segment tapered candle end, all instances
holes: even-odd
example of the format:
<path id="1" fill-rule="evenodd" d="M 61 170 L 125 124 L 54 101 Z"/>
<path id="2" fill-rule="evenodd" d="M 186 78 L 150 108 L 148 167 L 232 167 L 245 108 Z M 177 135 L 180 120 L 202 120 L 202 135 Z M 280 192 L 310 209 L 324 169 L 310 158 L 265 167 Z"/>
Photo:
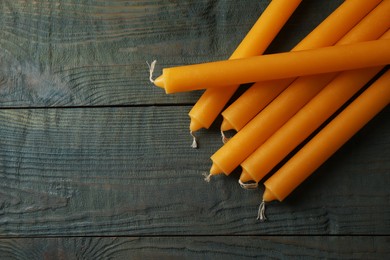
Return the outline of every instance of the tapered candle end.
<path id="1" fill-rule="evenodd" d="M 224 172 L 214 163 L 213 163 L 210 169 L 210 174 L 213 175 L 221 174 Z"/>
<path id="2" fill-rule="evenodd" d="M 155 79 L 154 82 L 155 85 L 161 88 L 164 88 L 164 79 L 163 75 L 161 75 Z"/>
<path id="3" fill-rule="evenodd" d="M 221 131 L 224 131 L 233 130 L 234 128 L 228 120 L 224 119 L 223 120 L 221 126 Z"/>
<path id="4" fill-rule="evenodd" d="M 270 189 L 266 188 L 263 194 L 263 200 L 264 202 L 268 202 L 272 201 L 277 200 L 277 197 L 272 193 Z"/>
<path id="5" fill-rule="evenodd" d="M 251 181 L 253 181 L 253 179 L 249 173 L 244 169 L 243 170 L 240 176 L 240 181 L 241 183 L 245 183 Z"/>
<path id="6" fill-rule="evenodd" d="M 193 132 L 197 131 L 202 128 L 204 127 L 200 124 L 200 122 L 194 118 L 190 116 L 191 120 L 190 125 L 190 131 Z"/>

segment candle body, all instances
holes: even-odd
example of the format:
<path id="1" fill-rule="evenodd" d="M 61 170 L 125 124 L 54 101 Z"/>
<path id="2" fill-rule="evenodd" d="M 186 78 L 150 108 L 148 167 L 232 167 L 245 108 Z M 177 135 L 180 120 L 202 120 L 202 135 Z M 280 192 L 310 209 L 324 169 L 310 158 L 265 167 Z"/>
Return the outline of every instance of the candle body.
<path id="1" fill-rule="evenodd" d="M 223 120 L 221 127 L 221 131 L 226 131 L 231 129 L 240 130 L 255 116 L 290 84 L 293 82 L 295 78 L 266 82 L 257 82 L 245 92 L 226 109 L 222 112 Z M 359 3 L 351 1 L 346 1 L 325 20 L 292 50 L 293 51 L 322 47 L 332 45 L 337 41 L 349 30 L 366 14 L 362 11 L 368 12 L 376 6 L 380 1 L 375 2 L 367 1 L 360 1 Z M 366 24 L 371 24 L 370 29 L 364 30 L 364 33 L 369 33 L 377 28 L 376 25 L 382 22 L 386 23 L 388 19 L 388 4 L 383 1 L 372 11 L 364 18 Z M 349 37 L 351 42 L 353 42 L 353 37 Z"/>
<path id="2" fill-rule="evenodd" d="M 170 93 L 194 90 L 204 88 L 204 86 L 222 87 L 232 84 L 238 84 L 247 83 L 292 77 L 355 69 L 383 65 L 390 63 L 390 40 L 377 40 L 345 45 L 327 47 L 310 50 L 264 55 L 242 59 L 238 59 L 183 66 L 163 69 L 163 74 L 155 80 L 154 84 L 165 89 L 166 93 Z"/>
<path id="3" fill-rule="evenodd" d="M 338 74 L 332 74 L 326 75 L 314 75 L 299 78 L 295 81 L 281 94 L 277 98 L 255 117 L 248 124 L 223 146 L 216 152 L 212 156 L 213 165 L 211 173 L 216 174 L 223 172 L 228 175 L 248 157 L 298 111 L 328 83 Z M 388 29 L 390 21 L 386 18 L 384 23 L 382 18 L 387 16 L 387 12 L 380 11 L 379 6 L 367 16 L 336 44 L 343 44 L 350 43 L 354 41 L 374 39 L 379 37 Z M 241 181 L 247 181 L 252 179 L 250 175 L 245 173 L 241 175 Z"/>
<path id="4" fill-rule="evenodd" d="M 343 111 L 316 135 L 281 168 L 264 183 L 266 190 L 263 197 L 264 201 L 278 200 L 281 201 L 287 197 L 294 189 L 308 177 L 346 142 L 378 113 L 390 103 L 390 71 L 387 71 Z"/>
<path id="5" fill-rule="evenodd" d="M 231 56 L 230 59 L 234 59 L 260 55 L 263 53 L 298 6 L 302 0 L 273 0 L 268 6 L 261 15 L 257 21 Z M 227 86 L 224 90 L 216 89 L 207 89 L 194 106 L 189 113 L 191 119 L 190 128 L 191 131 L 196 131 L 202 128 L 208 128 L 212 123 L 237 89 L 239 85 Z"/>
<path id="6" fill-rule="evenodd" d="M 296 84 L 300 80 L 308 77 L 300 78 L 276 99 L 271 104 L 266 110 L 271 112 L 275 117 L 286 116 L 292 117 L 279 130 L 271 125 L 267 125 L 277 131 L 272 135 L 247 158 L 241 164 L 243 171 L 240 177 L 241 182 L 245 182 L 251 180 L 258 182 L 290 152 L 301 142 L 306 138 L 341 106 L 382 69 L 384 67 L 376 67 L 350 71 L 342 72 L 317 95 L 312 90 L 321 89 L 323 85 L 313 79 L 313 87 Z M 390 30 L 389 30 L 379 39 L 390 39 Z M 385 23 L 380 25 L 384 29 L 390 27 L 390 20 Z M 324 78 L 325 75 L 319 75 L 318 79 Z M 390 14 L 390 0 L 389 3 L 389 11 Z"/>
<path id="7" fill-rule="evenodd" d="M 243 173 L 240 179 L 243 182 L 251 180 L 258 182 L 265 176 L 295 148 L 303 141 L 334 113 L 340 107 L 384 67 L 375 67 L 373 68 L 363 69 L 345 72 L 341 74 L 335 79 L 295 115 L 244 161 L 241 165 Z"/>

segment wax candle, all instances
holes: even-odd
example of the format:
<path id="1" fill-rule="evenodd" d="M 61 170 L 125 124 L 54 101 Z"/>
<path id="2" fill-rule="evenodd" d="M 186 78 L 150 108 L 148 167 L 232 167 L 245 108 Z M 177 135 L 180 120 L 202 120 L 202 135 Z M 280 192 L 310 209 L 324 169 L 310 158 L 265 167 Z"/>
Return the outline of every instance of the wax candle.
<path id="1" fill-rule="evenodd" d="M 209 173 L 213 175 L 222 173 L 229 174 L 237 167 L 297 112 L 302 107 L 338 74 L 332 74 L 330 75 L 317 75 L 302 77 L 297 80 L 254 118 L 228 142 L 210 157 L 213 163 Z M 382 18 L 387 16 L 387 12 L 378 11 L 382 9 L 375 9 L 375 15 L 368 15 L 336 44 L 343 44 L 350 43 L 354 41 L 378 38 L 384 31 L 388 29 L 388 18 L 385 23 Z M 248 181 L 252 178 L 244 173 L 241 177 L 242 182 Z"/>
<path id="2" fill-rule="evenodd" d="M 301 2 L 303 0 L 273 0 L 267 7 L 231 56 L 230 59 L 234 59 L 248 57 L 262 54 L 278 33 Z M 207 89 L 188 114 L 191 120 L 190 127 L 190 131 L 196 131 L 202 128 L 209 128 L 212 123 L 232 96 L 237 89 L 239 85 L 235 85 L 224 88 L 224 90 L 216 89 Z"/>
<path id="3" fill-rule="evenodd" d="M 301 183 L 308 177 L 358 131 L 374 117 L 378 113 L 390 103 L 390 71 L 387 71 L 355 100 L 326 126 L 299 151 L 283 166 L 264 183 L 266 188 L 263 197 L 264 202 L 275 200 L 282 201 Z"/>
<path id="4" fill-rule="evenodd" d="M 166 93 L 171 93 L 205 88 L 204 86 L 222 87 L 232 84 L 239 84 L 315 74 L 354 69 L 383 65 L 390 62 L 390 40 L 376 40 L 346 45 L 327 47 L 310 50 L 272 54 L 240 59 L 221 61 L 176 67 L 163 69 L 163 74 L 154 81 L 154 84 L 159 87 L 164 88 Z"/>
<path id="5" fill-rule="evenodd" d="M 337 9 L 303 40 L 291 50 L 296 51 L 305 49 L 322 47 L 332 45 L 337 41 L 347 32 L 363 17 L 377 5 L 381 1 L 346 1 Z M 245 92 L 226 109 L 222 113 L 223 119 L 220 130 L 225 131 L 233 129 L 237 131 L 241 130 L 245 125 L 289 85 L 293 82 L 294 78 L 279 81 L 263 82 L 256 83 Z M 381 12 L 382 6 L 388 1 L 384 1 L 367 16 L 374 16 L 373 12 Z M 365 33 L 370 32 L 368 29 Z M 372 29 L 376 28 L 373 25 Z"/>
<path id="6" fill-rule="evenodd" d="M 226 143 L 211 156 L 212 166 L 210 170 L 210 174 L 214 175 L 222 173 L 229 174 L 237 167 L 274 133 L 278 129 L 294 115 L 296 111 L 304 104 L 305 100 L 308 100 L 332 79 L 333 75 L 321 75 L 320 80 L 317 75 L 304 77 L 299 83 L 294 85 L 305 90 L 299 94 L 297 98 L 290 94 L 297 88 L 289 88 L 276 98 L 279 102 L 274 101 L 270 104 L 254 118 L 242 129 L 238 132 Z M 309 84 L 317 81 L 317 85 Z"/>
<path id="7" fill-rule="evenodd" d="M 384 67 L 375 67 L 373 68 L 363 69 L 345 72 L 341 74 L 335 79 L 285 124 L 243 162 L 241 164 L 243 171 L 239 180 L 244 183 L 250 180 L 258 182 L 264 177 L 295 148 L 320 126 L 328 118 L 351 97 Z"/>
<path id="8" fill-rule="evenodd" d="M 257 183 L 290 152 L 305 139 L 343 104 L 384 67 L 375 67 L 373 68 L 363 69 L 352 71 L 348 71 L 341 73 L 295 115 L 292 114 L 300 108 L 300 106 L 311 98 L 306 95 L 311 92 L 314 88 L 304 88 L 303 84 L 300 88 L 293 88 L 296 86 L 290 86 L 287 92 L 290 98 L 288 100 L 284 95 L 277 98 L 272 104 L 275 108 L 274 117 L 280 116 L 277 109 L 281 108 L 280 113 L 286 114 L 291 113 L 291 119 L 278 130 L 255 151 L 247 158 L 241 164 L 243 171 L 240 177 L 240 182 L 243 183 L 253 179 Z M 387 17 L 390 12 L 390 1 L 385 1 L 380 15 L 376 16 L 377 23 L 372 23 L 371 18 L 369 23 L 363 23 L 367 28 L 372 29 L 372 25 L 376 26 L 377 31 L 376 35 L 372 30 L 358 38 L 360 30 L 353 34 L 352 40 L 358 40 L 369 37 L 376 37 L 390 27 L 390 19 L 382 19 Z M 390 31 L 388 31 L 379 39 L 390 39 Z M 273 127 L 271 124 L 267 127 Z"/>

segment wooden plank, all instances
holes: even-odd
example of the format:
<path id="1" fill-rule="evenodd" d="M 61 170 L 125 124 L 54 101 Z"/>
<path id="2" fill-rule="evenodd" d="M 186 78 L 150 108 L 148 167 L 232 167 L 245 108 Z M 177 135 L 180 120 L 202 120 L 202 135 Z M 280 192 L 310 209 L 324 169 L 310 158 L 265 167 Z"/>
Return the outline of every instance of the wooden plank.
<path id="1" fill-rule="evenodd" d="M 181 1 L 103 1 L 99 0 L 87 1 L 70 0 L 58 1 L 38 0 L 33 2 L 21 0 L 2 0 L 0 4 L 0 107 L 90 106 L 156 104 L 194 104 L 202 91 L 167 96 L 150 83 L 146 61 L 158 60 L 156 75 L 162 67 L 224 59 L 228 58 L 268 4 L 270 0 L 254 1 L 237 1 L 233 0 L 215 1 L 208 0 L 196 1 L 185 0 Z M 304 1 L 291 20 L 272 46 L 268 52 L 288 50 L 320 22 L 343 1 L 340 0 L 325 1 Z"/>
<path id="2" fill-rule="evenodd" d="M 0 257 L 8 259 L 128 259 L 128 257 L 137 258 L 160 259 L 250 259 L 256 258 L 297 259 L 316 258 L 347 259 L 351 258 L 358 259 L 386 259 L 390 253 L 390 237 L 356 237 L 310 236 L 286 237 L 226 236 L 222 237 L 204 236 L 200 237 L 87 237 L 65 238 L 36 238 L 0 239 Z"/>
<path id="3" fill-rule="evenodd" d="M 284 203 L 272 203 L 267 206 L 268 222 L 260 224 L 255 218 L 262 191 L 243 191 L 237 183 L 237 173 L 230 176 L 217 176 L 208 184 L 203 181 L 202 174 L 210 168 L 209 156 L 221 145 L 218 128 L 199 132 L 200 148 L 196 150 L 189 148 L 191 141 L 188 132 L 188 118 L 186 113 L 191 107 L 171 106 L 151 107 L 32 109 L 0 109 L 0 237 L 15 236 L 124 235 L 169 235 L 298 234 L 390 234 L 390 191 L 387 186 L 390 181 L 390 125 L 388 108 L 379 115 L 290 197 Z"/>

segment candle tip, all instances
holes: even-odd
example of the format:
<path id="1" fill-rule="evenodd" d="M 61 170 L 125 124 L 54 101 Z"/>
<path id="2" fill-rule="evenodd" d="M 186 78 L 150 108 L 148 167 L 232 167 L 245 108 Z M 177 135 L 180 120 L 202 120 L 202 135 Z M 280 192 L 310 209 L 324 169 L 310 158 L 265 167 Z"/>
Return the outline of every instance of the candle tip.
<path id="1" fill-rule="evenodd" d="M 263 201 L 268 202 L 272 201 L 277 200 L 276 196 L 266 187 L 264 192 L 263 195 Z"/>
<path id="2" fill-rule="evenodd" d="M 225 118 L 224 118 L 221 124 L 221 131 L 224 131 L 233 130 L 234 128 L 230 122 Z"/>
<path id="3" fill-rule="evenodd" d="M 223 171 L 214 163 L 213 163 L 210 169 L 210 173 L 211 175 L 215 175 L 223 173 Z"/>
<path id="4" fill-rule="evenodd" d="M 250 181 L 253 181 L 253 179 L 249 173 L 243 168 L 242 173 L 241 173 L 239 181 L 242 183 L 246 183 Z"/>
<path id="5" fill-rule="evenodd" d="M 191 148 L 196 149 L 198 148 L 197 138 L 196 137 L 193 133 L 193 131 L 190 131 L 190 135 L 192 136 L 193 140 L 191 146 Z"/>
<path id="6" fill-rule="evenodd" d="M 163 75 L 161 75 L 155 79 L 153 83 L 157 86 L 161 88 L 164 88 L 164 79 Z"/>
<path id="7" fill-rule="evenodd" d="M 197 131 L 203 127 L 200 123 L 199 121 L 194 118 L 190 116 L 191 121 L 190 122 L 190 131 L 194 132 Z"/>

